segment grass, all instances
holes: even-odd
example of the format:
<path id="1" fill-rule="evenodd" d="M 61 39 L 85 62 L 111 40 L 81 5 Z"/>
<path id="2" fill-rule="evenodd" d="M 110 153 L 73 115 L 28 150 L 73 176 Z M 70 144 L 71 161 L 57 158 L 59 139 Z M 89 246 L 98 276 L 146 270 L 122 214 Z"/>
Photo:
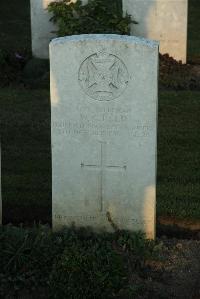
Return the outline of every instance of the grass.
<path id="1" fill-rule="evenodd" d="M 2 181 L 4 218 L 7 222 L 11 221 L 22 222 L 38 220 L 51 222 L 51 163 L 50 140 L 50 110 L 49 91 L 42 89 L 37 89 L 29 90 L 22 88 L 5 88 L 0 91 L 1 110 L 0 111 L 2 144 Z M 159 130 L 158 139 L 158 181 L 157 204 L 157 216 L 174 216 L 179 218 L 200 219 L 200 203 L 199 199 L 200 189 L 200 171 L 198 164 L 200 157 L 199 125 L 200 105 L 200 93 L 187 91 L 177 92 L 170 91 L 160 93 L 159 100 L 159 122 L 158 126 Z"/>
<path id="2" fill-rule="evenodd" d="M 2 155 L 2 180 L 4 221 L 9 222 L 41 221 L 46 222 L 51 222 L 51 164 L 50 141 L 50 115 L 49 92 L 44 89 L 25 89 L 19 86 L 5 88 L 0 90 L 0 111 Z M 198 219 L 200 215 L 199 190 L 199 170 L 198 165 L 200 149 L 199 144 L 199 138 L 198 121 L 200 105 L 200 92 L 161 92 L 159 100 L 159 122 L 158 157 L 158 172 L 157 215 L 172 216 L 183 218 Z M 6 49 L 13 52 L 25 49 L 31 51 L 29 0 L 1 0 L 0 5 L 1 17 L 0 48 Z M 200 5 L 199 0 L 189 0 L 189 59 L 194 60 L 200 56 L 200 21 L 199 17 Z"/>
<path id="3" fill-rule="evenodd" d="M 82 299 L 105 298 L 109 299 L 120 298 L 132 298 L 146 291 L 144 285 L 141 287 L 141 280 L 148 279 L 148 271 L 146 274 L 141 272 L 145 266 L 145 261 L 149 259 L 153 260 L 158 258 L 161 244 L 145 240 L 141 233 L 133 234 L 125 232 L 117 232 L 114 234 L 95 234 L 88 230 L 81 230 L 69 229 L 58 233 L 54 233 L 47 227 L 42 227 L 30 229 L 18 228 L 9 226 L 0 228 L 0 239 L 2 246 L 0 253 L 0 297 L 5 299 L 12 298 L 71 298 Z M 134 280 L 132 277 L 134 272 Z"/>
<path id="4" fill-rule="evenodd" d="M 141 234 L 129 234 L 125 232 L 117 232 L 113 234 L 95 235 L 88 230 L 79 232 L 74 229 L 58 233 L 54 233 L 46 227 L 29 229 L 2 226 L 0 230 L 0 298 L 6 298 L 100 298 L 134 298 L 144 296 L 150 298 L 156 297 L 153 292 L 159 286 L 161 273 L 157 272 L 158 282 L 154 285 L 149 274 L 149 266 L 145 267 L 145 263 L 154 259 L 156 251 L 162 250 L 162 243 L 157 245 L 146 241 Z M 50 128 L 50 108 L 49 91 L 45 89 L 26 89 L 18 85 L 0 89 L 0 119 L 1 131 L 2 167 L 3 219 L 5 223 L 12 222 L 17 223 L 22 222 L 30 224 L 36 221 L 51 222 L 51 173 Z M 188 91 L 176 92 L 160 92 L 159 101 L 158 166 L 157 210 L 157 216 L 173 216 L 177 218 L 200 219 L 200 170 L 198 166 L 200 158 L 199 123 L 200 107 L 200 92 L 192 92 Z M 1 18 L 0 48 L 4 48 L 12 52 L 24 50 L 30 51 L 30 35 L 29 0 L 1 0 L 0 4 Z M 200 21 L 198 16 L 200 7 L 199 0 L 189 0 L 189 60 L 198 61 L 200 47 L 199 28 Z M 171 298 L 165 294 L 166 286 L 164 286 L 164 292 L 156 298 Z M 163 282 L 169 276 L 167 272 L 163 277 Z M 174 263 L 174 250 L 172 264 Z M 153 279 L 156 271 L 153 271 Z"/>
<path id="5" fill-rule="evenodd" d="M 31 221 L 42 219 L 45 221 L 50 221 L 51 199 L 51 164 L 50 141 L 50 115 L 49 92 L 45 90 L 27 90 L 22 88 L 0 89 L 0 96 L 1 108 L 0 112 L 1 126 L 2 160 L 2 173 L 3 207 L 5 218 L 9 221 L 18 219 L 18 221 L 24 221 L 28 219 Z M 15 212 L 20 211 L 20 213 Z"/>
<path id="6" fill-rule="evenodd" d="M 1 18 L 0 21 L 0 49 L 5 49 L 12 52 L 24 50 L 25 49 L 29 51 L 31 50 L 31 39 L 30 16 L 30 7 L 29 0 L 1 0 L 0 3 Z"/>
<path id="7" fill-rule="evenodd" d="M 198 0 L 189 0 L 189 11 L 188 16 L 189 14 L 188 23 L 188 58 L 189 62 L 198 63 L 200 64 L 200 16 L 200 1 Z"/>
<path id="8" fill-rule="evenodd" d="M 198 166 L 198 162 L 200 159 L 199 121 L 200 109 L 200 92 L 188 92 L 164 92 L 160 94 L 159 103 L 159 119 L 158 126 L 159 130 L 158 139 L 158 180 L 157 203 L 157 212 L 158 216 L 174 216 L 180 218 L 200 219 L 200 203 L 199 199 L 200 189 L 200 170 Z"/>

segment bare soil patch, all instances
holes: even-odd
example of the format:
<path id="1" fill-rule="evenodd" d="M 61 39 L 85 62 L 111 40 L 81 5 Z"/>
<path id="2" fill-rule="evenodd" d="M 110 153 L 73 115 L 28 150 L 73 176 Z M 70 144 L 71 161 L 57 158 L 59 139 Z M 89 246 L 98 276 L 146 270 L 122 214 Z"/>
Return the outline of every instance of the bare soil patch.
<path id="1" fill-rule="evenodd" d="M 147 290 L 145 296 L 137 297 L 145 299 L 149 298 L 158 299 L 164 298 L 169 299 L 199 299 L 200 297 L 200 241 L 188 240 L 168 239 L 164 237 L 160 239 L 162 247 L 160 258 L 157 262 L 153 261 L 146 261 L 146 277 L 140 282 L 145 285 Z"/>

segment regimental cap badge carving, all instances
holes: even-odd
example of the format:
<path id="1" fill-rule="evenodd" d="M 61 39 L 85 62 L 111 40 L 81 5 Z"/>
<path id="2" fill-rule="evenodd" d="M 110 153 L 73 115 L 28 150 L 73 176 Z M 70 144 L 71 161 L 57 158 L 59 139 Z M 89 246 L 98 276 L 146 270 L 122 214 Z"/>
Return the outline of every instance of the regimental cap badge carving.
<path id="1" fill-rule="evenodd" d="M 79 69 L 78 77 L 81 87 L 88 96 L 96 100 L 101 101 L 109 101 L 114 99 L 118 97 L 123 93 L 127 86 L 129 80 L 129 76 L 127 68 L 121 59 L 115 55 L 107 53 L 103 51 L 101 52 L 95 53 L 86 58 L 82 63 Z"/>

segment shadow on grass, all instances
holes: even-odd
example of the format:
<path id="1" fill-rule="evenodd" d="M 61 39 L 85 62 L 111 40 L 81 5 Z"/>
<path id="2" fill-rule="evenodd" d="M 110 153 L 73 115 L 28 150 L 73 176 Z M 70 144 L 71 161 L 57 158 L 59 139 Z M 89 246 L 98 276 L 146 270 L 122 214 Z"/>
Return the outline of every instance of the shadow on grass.
<path id="1" fill-rule="evenodd" d="M 200 1 L 198 0 L 189 0 L 188 13 L 188 61 L 190 63 L 196 63 L 200 64 L 200 17 Z"/>
<path id="2" fill-rule="evenodd" d="M 2 180 L 3 202 L 3 219 L 4 223 L 20 223 L 47 222 L 51 223 L 51 154 L 50 121 L 50 109 L 49 92 L 43 89 L 29 90 L 22 88 L 5 88 L 0 90 L 0 106 L 2 157 Z M 196 219 L 200 218 L 200 204 L 199 200 L 200 186 L 200 171 L 198 164 L 200 157 L 199 124 L 200 102 L 200 92 L 193 92 L 186 91 L 182 92 L 162 92 L 159 97 L 158 152 L 158 177 L 157 200 L 157 212 L 158 216 L 171 216 L 184 219 Z"/>
<path id="3" fill-rule="evenodd" d="M 0 96 L 1 110 L 0 108 L 1 130 L 2 156 L 2 182 L 3 204 L 3 219 L 4 223 L 12 222 L 12 223 L 41 221 L 46 222 L 51 222 L 51 167 L 50 134 L 50 113 L 49 92 L 45 90 L 28 90 L 21 88 L 1 89 Z"/>

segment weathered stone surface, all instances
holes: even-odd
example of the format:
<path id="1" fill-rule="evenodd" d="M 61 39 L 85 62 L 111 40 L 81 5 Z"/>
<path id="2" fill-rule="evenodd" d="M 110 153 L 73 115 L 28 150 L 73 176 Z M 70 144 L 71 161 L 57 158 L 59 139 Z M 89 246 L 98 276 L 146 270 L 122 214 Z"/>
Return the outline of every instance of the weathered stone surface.
<path id="1" fill-rule="evenodd" d="M 156 178 L 156 142 L 157 120 L 157 81 L 158 59 L 158 43 L 133 37 L 113 35 L 82 35 L 55 39 L 50 44 L 52 139 L 52 179 L 53 225 L 54 229 L 58 229 L 65 225 L 90 226 L 97 230 L 105 230 L 112 231 L 114 223 L 119 229 L 138 230 L 144 231 L 149 238 L 153 238 L 155 234 L 155 200 Z"/>
<path id="2" fill-rule="evenodd" d="M 160 52 L 163 54 L 168 53 L 172 56 L 177 60 L 182 60 L 183 64 L 186 62 L 187 52 L 187 34 L 188 4 L 188 0 L 123 0 L 123 6 L 124 12 L 127 12 L 133 16 L 134 20 L 138 22 L 138 24 L 132 24 L 132 35 L 134 35 L 156 40 L 160 41 Z"/>

